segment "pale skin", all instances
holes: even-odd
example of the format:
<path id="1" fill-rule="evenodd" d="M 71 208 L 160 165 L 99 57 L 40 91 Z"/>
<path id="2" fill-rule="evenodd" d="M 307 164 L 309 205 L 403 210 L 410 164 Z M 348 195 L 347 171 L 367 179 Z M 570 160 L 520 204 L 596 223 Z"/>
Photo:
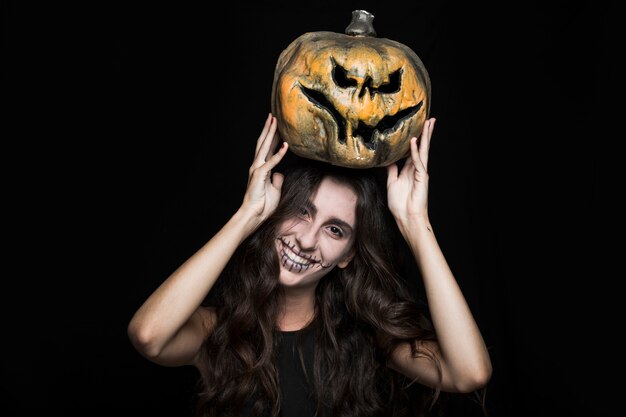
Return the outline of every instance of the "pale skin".
<path id="1" fill-rule="evenodd" d="M 138 309 L 128 325 L 129 338 L 140 353 L 153 362 L 166 366 L 192 365 L 200 367 L 199 352 L 215 323 L 215 311 L 200 306 L 236 249 L 277 208 L 284 176 L 271 172 L 285 155 L 289 146 L 285 143 L 275 152 L 279 139 L 276 133 L 276 119 L 270 114 L 257 141 L 247 187 L 241 206 L 220 231 L 166 279 Z M 477 325 L 438 244 L 428 217 L 428 153 L 435 120 L 430 118 L 425 124 L 420 140 L 411 139 L 411 153 L 400 173 L 396 164 L 389 165 L 387 186 L 389 207 L 420 268 L 438 342 L 423 342 L 420 346 L 438 356 L 441 367 L 441 379 L 434 361 L 425 357 L 411 358 L 409 344 L 400 345 L 393 353 L 388 366 L 425 385 L 451 392 L 470 392 L 484 386 L 491 376 L 490 358 Z M 284 227 L 284 243 L 277 242 L 278 250 L 293 246 L 296 253 L 316 259 L 323 258 L 328 265 L 341 268 L 348 265 L 352 256 L 352 238 L 348 229 L 354 225 L 354 209 L 350 202 L 350 194 L 337 183 L 323 182 L 313 202 L 317 211 L 304 213 L 295 225 L 289 224 Z M 284 258 L 280 281 L 284 286 L 286 297 L 277 325 L 282 330 L 296 330 L 305 326 L 313 317 L 315 309 L 314 287 L 325 272 L 313 267 L 296 275 L 290 260 Z M 338 195 L 347 195 L 340 208 L 330 208 L 328 201 L 338 202 Z M 338 226 L 344 234 L 337 235 Z"/>

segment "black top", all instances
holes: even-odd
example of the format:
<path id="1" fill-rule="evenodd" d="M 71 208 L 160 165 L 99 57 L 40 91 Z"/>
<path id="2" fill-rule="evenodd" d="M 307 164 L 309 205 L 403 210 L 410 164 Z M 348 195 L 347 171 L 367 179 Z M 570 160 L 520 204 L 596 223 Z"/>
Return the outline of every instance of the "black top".
<path id="1" fill-rule="evenodd" d="M 277 357 L 277 365 L 281 396 L 281 417 L 314 417 L 316 403 L 312 397 L 313 389 L 313 371 L 315 347 L 315 320 L 303 329 L 295 331 L 281 331 L 282 338 Z M 250 416 L 252 399 L 248 399 L 244 408 L 243 416 Z M 302 359 L 298 351 L 298 344 L 302 348 Z M 270 415 L 268 411 L 263 415 Z M 325 410 L 327 416 L 331 415 Z"/>
<path id="2" fill-rule="evenodd" d="M 281 390 L 281 417 L 314 417 L 315 405 L 312 397 L 314 353 L 315 341 L 315 325 L 309 325 L 299 331 L 283 331 L 281 348 L 279 352 L 277 365 Z M 298 351 L 297 345 L 302 345 L 302 359 Z"/>

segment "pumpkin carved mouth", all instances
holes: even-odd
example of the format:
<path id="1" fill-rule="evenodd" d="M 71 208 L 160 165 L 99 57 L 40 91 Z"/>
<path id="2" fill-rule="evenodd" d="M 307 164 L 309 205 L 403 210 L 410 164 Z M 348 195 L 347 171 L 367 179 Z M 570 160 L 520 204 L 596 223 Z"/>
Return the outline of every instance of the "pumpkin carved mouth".
<path id="1" fill-rule="evenodd" d="M 378 143 L 378 139 L 382 136 L 396 131 L 406 119 L 413 117 L 421 108 L 423 104 L 423 100 L 417 104 L 402 110 L 393 115 L 388 115 L 384 117 L 375 125 L 371 126 L 361 120 L 352 130 L 352 136 L 355 138 L 360 138 L 365 147 L 371 150 L 376 150 Z M 338 131 L 337 135 L 339 143 L 346 144 L 347 138 L 347 121 L 322 92 L 299 85 L 300 89 L 304 95 L 311 103 L 320 108 L 327 111 L 335 122 Z"/>

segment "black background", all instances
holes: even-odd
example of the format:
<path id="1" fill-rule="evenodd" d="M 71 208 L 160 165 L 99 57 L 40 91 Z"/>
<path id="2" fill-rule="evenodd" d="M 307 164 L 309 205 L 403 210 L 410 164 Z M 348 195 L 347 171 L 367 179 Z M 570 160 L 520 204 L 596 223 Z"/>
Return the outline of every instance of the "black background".
<path id="1" fill-rule="evenodd" d="M 279 53 L 301 33 L 320 30 L 343 32 L 355 8 L 373 12 L 378 35 L 409 45 L 426 64 L 433 86 L 431 115 L 438 119 L 429 159 L 431 222 L 490 348 L 495 371 L 486 396 L 490 416 L 613 416 L 620 382 L 611 383 L 619 360 L 616 282 L 619 278 L 615 203 L 624 187 L 610 185 L 618 166 L 617 92 L 617 13 L 609 2 L 455 2 L 451 1 L 377 2 L 268 2 L 252 5 L 231 3 L 211 6 L 189 2 L 85 2 L 78 4 L 3 3 L 4 186 L 7 252 L 3 297 L 2 405 L 15 416 L 46 412 L 56 415 L 97 415 L 109 412 L 151 416 L 191 416 L 195 370 L 189 367 L 165 368 L 150 363 L 133 350 L 126 336 L 126 325 L 139 305 L 172 271 L 217 231 L 241 203 L 255 142 L 269 109 L 273 70 Z M 477 415 L 477 407 L 461 398 L 450 407 L 449 416 Z"/>

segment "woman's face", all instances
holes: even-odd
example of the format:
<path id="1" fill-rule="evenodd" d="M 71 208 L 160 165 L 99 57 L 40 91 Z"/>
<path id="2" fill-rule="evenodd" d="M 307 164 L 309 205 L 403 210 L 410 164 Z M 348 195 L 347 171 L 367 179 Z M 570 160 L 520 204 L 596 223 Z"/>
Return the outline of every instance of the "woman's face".
<path id="1" fill-rule="evenodd" d="M 319 280 L 336 266 L 344 269 L 351 261 L 356 221 L 357 194 L 349 186 L 338 183 L 326 176 L 322 181 L 306 206 L 299 208 L 299 216 L 285 220 L 278 228 L 278 235 L 275 241 L 281 267 L 279 280 L 282 285 L 293 288 L 315 286 Z"/>

